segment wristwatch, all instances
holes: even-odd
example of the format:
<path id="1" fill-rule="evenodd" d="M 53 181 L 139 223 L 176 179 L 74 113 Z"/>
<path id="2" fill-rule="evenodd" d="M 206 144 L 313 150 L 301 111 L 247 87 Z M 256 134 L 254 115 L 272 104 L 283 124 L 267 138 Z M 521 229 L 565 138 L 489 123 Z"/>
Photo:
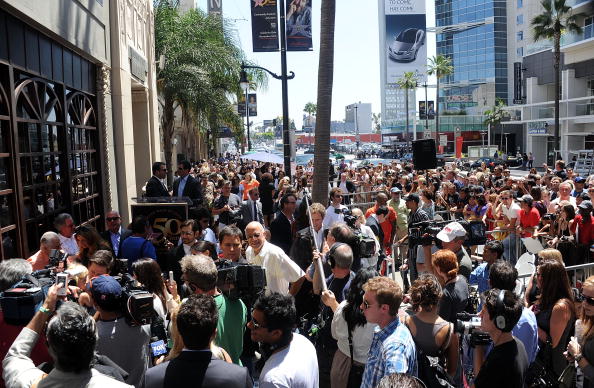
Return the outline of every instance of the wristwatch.
<path id="1" fill-rule="evenodd" d="M 580 362 L 583 357 L 584 356 L 580 353 L 581 354 L 578 354 L 574 356 L 574 360 L 578 363 Z"/>

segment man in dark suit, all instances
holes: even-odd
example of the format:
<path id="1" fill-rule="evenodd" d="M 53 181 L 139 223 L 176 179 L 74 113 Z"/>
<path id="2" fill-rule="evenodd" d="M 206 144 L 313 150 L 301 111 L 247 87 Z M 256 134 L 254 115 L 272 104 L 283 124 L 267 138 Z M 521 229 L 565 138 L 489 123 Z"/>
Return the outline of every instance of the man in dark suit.
<path id="1" fill-rule="evenodd" d="M 242 202 L 240 212 L 241 212 L 243 229 L 252 221 L 256 221 L 262 224 L 264 224 L 263 220 L 262 205 L 259 201 L 259 192 L 258 188 L 252 188 L 248 194 L 249 199 Z"/>
<path id="2" fill-rule="evenodd" d="M 389 211 L 388 207 L 386 205 L 382 205 L 377 208 L 376 212 L 372 214 L 368 217 L 366 221 L 366 225 L 369 226 L 379 240 L 381 245 L 384 240 L 384 233 L 382 228 L 380 224 L 385 220 L 388 215 Z"/>
<path id="3" fill-rule="evenodd" d="M 115 258 L 120 258 L 120 252 L 123 241 L 133 233 L 130 230 L 121 228 L 121 217 L 118 211 L 113 210 L 108 212 L 105 217 L 106 223 L 106 230 L 101 233 L 101 237 L 109 244 L 113 252 Z"/>
<path id="4" fill-rule="evenodd" d="M 193 207 L 198 206 L 202 201 L 202 191 L 198 181 L 190 175 L 191 165 L 189 161 L 185 160 L 178 163 L 178 168 L 177 170 L 179 178 L 173 183 L 173 197 L 189 197 L 193 202 Z"/>
<path id="5" fill-rule="evenodd" d="M 207 388 L 245 388 L 254 386 L 252 380 L 246 368 L 215 358 L 210 349 L 210 344 L 215 335 L 218 319 L 217 306 L 212 296 L 201 294 L 193 294 L 180 306 L 176 321 L 178 330 L 183 340 L 185 348 L 177 357 L 147 370 L 144 379 L 144 388 L 178 387 L 193 386 Z"/>
<path id="6" fill-rule="evenodd" d="M 147 181 L 146 188 L 146 197 L 168 197 L 169 193 L 165 184 L 161 181 L 166 178 L 167 173 L 167 169 L 165 163 L 161 162 L 155 162 L 152 167 L 153 176 Z"/>
<path id="7" fill-rule="evenodd" d="M 183 283 L 181 279 L 182 272 L 180 262 L 183 257 L 191 254 L 191 249 L 194 244 L 196 244 L 200 235 L 200 226 L 198 222 L 192 218 L 181 223 L 180 228 L 180 236 L 182 243 L 174 247 L 168 252 L 166 270 L 169 271 L 173 271 L 174 278 L 179 289 Z"/>
<path id="8" fill-rule="evenodd" d="M 296 232 L 296 227 L 294 215 L 296 207 L 296 195 L 290 193 L 283 196 L 280 203 L 281 210 L 277 212 L 275 218 L 270 225 L 271 238 L 270 242 L 275 245 L 279 246 L 289 256 L 291 247 L 293 241 L 293 237 Z"/>
<path id="9" fill-rule="evenodd" d="M 345 195 L 355 193 L 356 189 L 355 184 L 351 181 L 347 179 L 347 173 L 340 173 L 340 181 L 336 182 L 335 187 L 341 188 L 343 195 L 343 204 L 347 205 L 351 203 L 352 195 Z"/>

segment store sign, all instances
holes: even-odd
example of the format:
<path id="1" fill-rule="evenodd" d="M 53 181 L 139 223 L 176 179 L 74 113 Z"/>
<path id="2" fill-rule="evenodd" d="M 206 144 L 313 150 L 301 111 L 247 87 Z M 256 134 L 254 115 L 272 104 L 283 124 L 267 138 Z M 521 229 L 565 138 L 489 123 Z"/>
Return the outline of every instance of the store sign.
<path id="1" fill-rule="evenodd" d="M 513 104 L 523 104 L 522 93 L 522 62 L 514 62 L 514 93 Z"/>
<path id="2" fill-rule="evenodd" d="M 527 123 L 527 133 L 531 135 L 538 134 L 547 134 L 548 132 L 548 123 L 545 121 L 540 121 L 536 122 L 531 122 Z"/>
<path id="3" fill-rule="evenodd" d="M 148 64 L 146 58 L 138 51 L 134 47 L 129 46 L 129 55 L 130 71 L 132 75 L 141 81 L 145 82 L 148 71 Z"/>

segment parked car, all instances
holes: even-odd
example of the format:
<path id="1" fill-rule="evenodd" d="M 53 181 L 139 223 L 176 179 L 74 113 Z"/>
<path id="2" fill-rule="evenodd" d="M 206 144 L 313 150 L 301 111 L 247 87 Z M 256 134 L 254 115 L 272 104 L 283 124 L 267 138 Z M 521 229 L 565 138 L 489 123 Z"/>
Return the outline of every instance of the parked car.
<path id="1" fill-rule="evenodd" d="M 415 60 L 417 56 L 417 52 L 424 43 L 425 39 L 425 33 L 423 29 L 410 28 L 403 30 L 395 37 L 393 42 L 388 48 L 389 57 L 393 60 L 401 62 L 411 62 Z"/>

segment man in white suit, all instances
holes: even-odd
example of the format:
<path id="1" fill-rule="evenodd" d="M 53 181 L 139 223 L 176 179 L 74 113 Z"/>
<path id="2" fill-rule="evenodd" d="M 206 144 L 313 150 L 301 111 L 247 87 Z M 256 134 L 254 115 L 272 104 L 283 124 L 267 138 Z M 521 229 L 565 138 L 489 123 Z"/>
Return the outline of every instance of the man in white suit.
<path id="1" fill-rule="evenodd" d="M 263 224 L 263 220 L 262 205 L 259 199 L 259 192 L 257 187 L 251 189 L 248 194 L 249 199 L 242 202 L 241 209 L 242 220 L 243 230 L 251 221 L 256 221 Z"/>

